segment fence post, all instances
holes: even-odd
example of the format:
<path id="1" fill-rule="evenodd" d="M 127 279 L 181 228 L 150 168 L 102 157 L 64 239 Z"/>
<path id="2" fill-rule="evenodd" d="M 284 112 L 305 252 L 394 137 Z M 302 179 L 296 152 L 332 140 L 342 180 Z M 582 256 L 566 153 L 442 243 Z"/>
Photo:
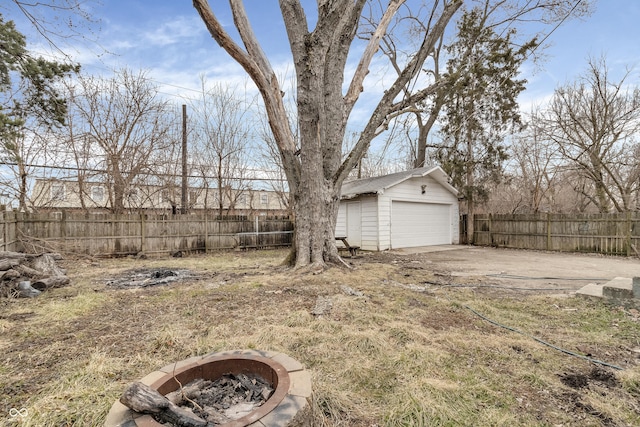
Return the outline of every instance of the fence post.
<path id="1" fill-rule="evenodd" d="M 65 210 L 62 210 L 61 214 L 60 227 L 60 235 L 62 243 L 63 248 L 65 248 L 66 236 L 66 222 L 67 218 L 66 217 L 67 215 Z"/>
<path id="2" fill-rule="evenodd" d="M 205 208 L 204 213 L 204 251 L 206 255 L 208 252 L 208 234 L 209 236 L 208 229 L 208 225 L 209 227 L 208 220 L 208 214 L 206 210 Z"/>
<path id="3" fill-rule="evenodd" d="M 141 245 L 141 252 L 144 253 L 146 252 L 146 230 L 145 217 L 145 213 L 141 211 L 140 216 L 140 225 Z"/>
<path id="4" fill-rule="evenodd" d="M 20 211 L 16 212 L 14 210 L 13 220 L 14 218 L 14 234 L 13 245 L 14 249 L 13 250 L 17 251 L 24 250 L 24 248 L 18 246 L 19 236 L 23 233 L 22 229 L 24 228 L 24 219 L 25 213 Z"/>
<path id="5" fill-rule="evenodd" d="M 626 214 L 626 234 L 625 238 L 626 242 L 626 256 L 629 257 L 632 255 L 631 240 L 631 211 L 627 211 Z"/>
<path id="6" fill-rule="evenodd" d="M 488 217 L 488 229 L 489 245 L 492 246 L 494 241 L 492 233 L 492 214 L 490 213 Z M 475 231 L 475 226 L 474 229 Z"/>
<path id="7" fill-rule="evenodd" d="M 547 213 L 547 230 L 546 249 L 548 251 L 550 251 L 551 245 L 551 215 L 548 211 Z"/>
<path id="8" fill-rule="evenodd" d="M 7 241 L 8 239 L 7 220 L 7 216 L 6 211 L 2 213 L 2 217 L 3 223 L 2 221 L 3 229 L 3 249 L 4 251 L 8 251 Z"/>
<path id="9" fill-rule="evenodd" d="M 255 216 L 255 225 L 256 247 L 260 247 L 260 243 L 259 224 L 259 216 Z"/>

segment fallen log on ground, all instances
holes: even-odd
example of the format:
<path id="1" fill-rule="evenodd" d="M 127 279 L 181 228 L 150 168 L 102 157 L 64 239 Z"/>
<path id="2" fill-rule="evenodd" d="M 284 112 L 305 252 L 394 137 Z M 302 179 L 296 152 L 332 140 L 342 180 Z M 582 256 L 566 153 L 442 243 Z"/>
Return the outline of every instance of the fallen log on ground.
<path id="1" fill-rule="evenodd" d="M 32 289 L 42 290 L 64 286 L 70 283 L 70 280 L 66 274 L 65 270 L 59 267 L 56 261 L 63 258 L 58 254 L 48 253 L 38 255 L 4 251 L 0 251 L 0 296 L 10 296 L 33 297 L 38 295 Z"/>
<path id="2" fill-rule="evenodd" d="M 65 276 L 56 276 L 52 277 L 48 277 L 36 280 L 32 283 L 32 287 L 42 291 L 48 289 L 60 287 L 64 286 L 70 283 L 69 277 Z"/>
<path id="3" fill-rule="evenodd" d="M 182 408 L 176 405 L 158 392 L 150 387 L 140 382 L 133 382 L 125 391 L 120 399 L 120 402 L 134 411 L 145 414 L 150 414 L 162 422 L 172 423 L 179 427 L 207 427 L 207 422 L 190 411 Z"/>

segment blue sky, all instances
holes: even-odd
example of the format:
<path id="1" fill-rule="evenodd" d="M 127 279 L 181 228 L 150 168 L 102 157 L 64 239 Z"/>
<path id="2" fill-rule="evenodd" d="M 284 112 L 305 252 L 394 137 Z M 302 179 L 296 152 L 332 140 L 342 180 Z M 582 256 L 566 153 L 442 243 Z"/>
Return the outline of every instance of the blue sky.
<path id="1" fill-rule="evenodd" d="M 572 82 L 587 69 L 587 61 L 589 57 L 605 56 L 612 77 L 620 79 L 627 68 L 632 69 L 627 83 L 639 84 L 640 80 L 640 22 L 640 1 L 632 0 L 598 0 L 595 12 L 588 18 L 566 22 L 555 30 L 549 37 L 548 42 L 552 45 L 546 50 L 547 59 L 536 72 L 525 66 L 526 76 L 529 82 L 527 90 L 521 98 L 523 104 L 542 102 L 549 97 L 557 86 Z"/>
<path id="2" fill-rule="evenodd" d="M 242 86 L 248 81 L 243 70 L 214 44 L 190 1 L 163 0 L 103 0 L 101 4 L 87 2 L 88 12 L 99 22 L 92 39 L 97 40 L 101 48 L 91 42 L 83 43 L 73 39 L 65 50 L 83 65 L 85 72 L 109 74 L 109 69 L 124 67 L 148 70 L 149 74 L 160 86 L 163 93 L 173 96 L 194 96 L 195 92 L 187 89 L 197 89 L 200 75 L 206 75 L 209 81 L 221 81 Z M 634 69 L 629 81 L 636 84 L 640 70 L 640 0 L 598 0 L 594 14 L 586 19 L 568 21 L 555 30 L 546 41 L 552 45 L 546 51 L 546 61 L 535 67 L 530 63 L 523 67 L 523 75 L 529 82 L 527 91 L 521 95 L 521 104 L 525 110 L 548 99 L 557 86 L 573 80 L 586 69 L 588 56 L 606 55 L 612 74 L 617 75 L 629 67 Z M 275 0 L 246 0 L 246 8 L 273 66 L 281 76 L 292 73 L 284 29 L 280 23 L 279 9 Z M 19 28 L 35 41 L 23 19 L 4 12 L 6 18 L 15 19 Z M 224 10 L 218 16 L 225 24 L 232 25 L 230 14 Z M 315 1 L 305 0 L 313 6 Z M 212 3 L 227 3 L 219 0 Z"/>

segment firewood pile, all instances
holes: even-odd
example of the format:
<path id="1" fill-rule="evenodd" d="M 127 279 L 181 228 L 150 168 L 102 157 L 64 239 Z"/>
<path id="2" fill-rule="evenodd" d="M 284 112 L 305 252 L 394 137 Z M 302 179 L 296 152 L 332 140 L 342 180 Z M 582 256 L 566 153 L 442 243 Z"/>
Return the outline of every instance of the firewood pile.
<path id="1" fill-rule="evenodd" d="M 59 254 L 51 253 L 46 253 L 37 255 L 5 251 L 0 253 L 0 296 L 7 297 L 37 297 L 43 290 L 64 286 L 69 284 L 70 280 L 67 276 L 65 270 L 60 268 L 57 264 L 62 258 Z"/>

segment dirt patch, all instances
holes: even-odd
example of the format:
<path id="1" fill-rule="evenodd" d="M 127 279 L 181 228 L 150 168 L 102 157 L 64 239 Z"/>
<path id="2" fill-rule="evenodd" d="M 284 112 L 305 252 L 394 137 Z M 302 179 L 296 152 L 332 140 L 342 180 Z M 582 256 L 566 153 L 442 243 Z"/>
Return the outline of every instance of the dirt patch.
<path id="1" fill-rule="evenodd" d="M 574 389 L 580 389 L 588 387 L 590 383 L 596 382 L 601 386 L 612 389 L 618 387 L 620 384 L 614 373 L 606 369 L 596 366 L 594 366 L 589 373 L 585 374 L 572 372 L 559 375 L 561 382 L 566 385 Z"/>
<path id="2" fill-rule="evenodd" d="M 559 375 L 560 381 L 565 385 L 576 391 L 562 393 L 561 397 L 565 401 L 561 406 L 564 410 L 573 415 L 576 420 L 585 420 L 587 416 L 597 418 L 603 426 L 614 426 L 618 425 L 612 417 L 604 412 L 596 408 L 591 404 L 585 401 L 588 392 L 592 392 L 599 396 L 605 396 L 612 391 L 620 388 L 620 383 L 613 371 L 597 366 L 593 366 L 589 372 L 570 372 Z"/>
<path id="3" fill-rule="evenodd" d="M 619 387 L 620 383 L 613 372 L 599 367 L 598 366 L 594 366 L 589 375 L 590 380 L 598 382 L 604 386 L 611 389 Z"/>
<path id="4" fill-rule="evenodd" d="M 611 417 L 599 410 L 589 403 L 585 403 L 581 394 L 572 392 L 562 394 L 562 398 L 564 402 L 560 407 L 569 413 L 578 424 L 587 424 L 589 419 L 596 419 L 602 427 L 613 427 L 619 425 Z"/>
<path id="5" fill-rule="evenodd" d="M 587 387 L 589 383 L 587 376 L 579 373 L 566 373 L 559 376 L 562 383 L 574 389 L 581 389 Z"/>
<path id="6" fill-rule="evenodd" d="M 165 285 L 194 277 L 195 273 L 189 270 L 183 269 L 153 268 L 143 268 L 131 270 L 118 274 L 116 277 L 106 280 L 105 284 L 109 287 L 118 289 L 137 288 L 142 288 Z"/>

